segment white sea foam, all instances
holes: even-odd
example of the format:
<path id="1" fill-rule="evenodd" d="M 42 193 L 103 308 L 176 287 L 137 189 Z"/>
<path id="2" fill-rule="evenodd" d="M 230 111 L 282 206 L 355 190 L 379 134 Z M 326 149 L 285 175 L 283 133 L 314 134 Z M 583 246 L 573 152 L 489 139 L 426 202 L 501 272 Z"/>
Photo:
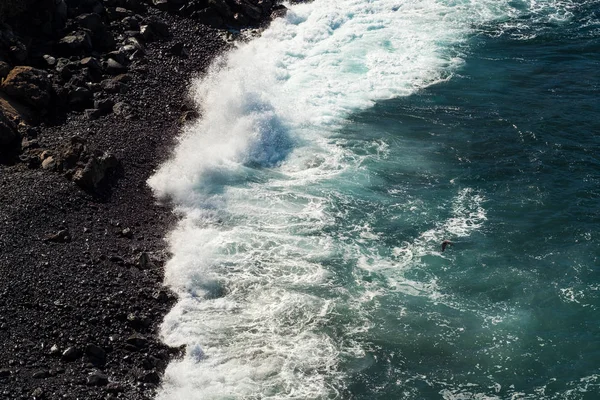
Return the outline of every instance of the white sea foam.
<path id="1" fill-rule="evenodd" d="M 478 24 L 507 15 L 512 8 L 498 1 L 400 1 L 318 0 L 308 4 L 292 6 L 286 18 L 275 21 L 261 37 L 240 46 L 217 61 L 206 76 L 194 83 L 193 94 L 203 118 L 186 127 L 172 157 L 148 182 L 158 197 L 171 197 L 184 216 L 168 239 L 173 256 L 166 266 L 166 282 L 181 298 L 166 318 L 161 332 L 167 344 L 188 346 L 185 358 L 170 363 L 158 399 L 287 398 L 299 399 L 336 397 L 345 375 L 338 366 L 342 354 L 359 354 L 363 351 L 352 337 L 370 329 L 368 314 L 361 305 L 380 295 L 382 288 L 374 284 L 355 291 L 339 283 L 347 272 L 344 267 L 330 268 L 335 263 L 365 270 L 397 267 L 429 253 L 432 244 L 450 235 L 462 237 L 479 228 L 485 219 L 482 197 L 469 188 L 458 192 L 453 202 L 451 217 L 389 256 L 374 251 L 380 239 L 367 222 L 358 225 L 347 236 L 328 233 L 344 215 L 333 203 L 346 201 L 342 190 L 352 191 L 373 178 L 361 165 L 366 159 L 349 150 L 333 134 L 342 130 L 350 114 L 370 107 L 375 101 L 409 95 L 429 85 L 449 79 L 463 61 L 461 54 L 468 36 Z M 396 287 L 416 295 L 435 293 L 435 281 L 419 283 L 395 275 Z M 341 307 L 350 314 L 343 337 L 337 337 L 327 325 L 340 315 Z M 386 143 L 375 143 L 377 156 L 385 157 L 388 151 Z"/>

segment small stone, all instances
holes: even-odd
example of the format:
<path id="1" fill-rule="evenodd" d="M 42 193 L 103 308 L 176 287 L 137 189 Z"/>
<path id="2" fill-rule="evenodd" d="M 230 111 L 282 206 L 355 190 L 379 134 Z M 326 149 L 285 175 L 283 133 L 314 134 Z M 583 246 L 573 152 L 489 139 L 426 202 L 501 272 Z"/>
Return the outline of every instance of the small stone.
<path id="1" fill-rule="evenodd" d="M 118 256 L 110 256 L 108 260 L 115 263 L 124 264 L 124 259 L 122 257 Z"/>
<path id="2" fill-rule="evenodd" d="M 106 63 L 105 69 L 108 74 L 115 75 L 120 74 L 127 71 L 127 68 L 123 65 L 117 61 L 111 58 L 109 58 Z"/>
<path id="3" fill-rule="evenodd" d="M 53 156 L 48 156 L 50 157 L 45 158 L 41 165 L 43 169 L 47 170 L 51 170 L 55 169 L 56 165 L 57 165 L 56 161 Z"/>
<path id="4" fill-rule="evenodd" d="M 42 388 L 38 387 L 31 393 L 31 396 L 35 399 L 41 399 L 45 398 L 45 394 Z"/>
<path id="5" fill-rule="evenodd" d="M 146 269 L 150 269 L 155 268 L 155 266 L 152 262 L 151 258 L 147 252 L 142 252 L 138 258 L 137 263 L 140 268 L 141 269 L 145 270 Z"/>
<path id="6" fill-rule="evenodd" d="M 51 348 L 49 352 L 49 354 L 53 356 L 61 354 L 59 348 L 55 343 Z"/>
<path id="7" fill-rule="evenodd" d="M 148 339 L 143 336 L 138 334 L 133 334 L 135 335 L 132 335 L 126 339 L 126 343 L 130 345 L 135 347 L 137 349 L 142 349 L 147 347 L 148 345 Z"/>
<path id="8" fill-rule="evenodd" d="M 126 228 L 121 231 L 121 234 L 123 237 L 131 239 L 133 236 L 133 232 L 130 228 Z"/>
<path id="9" fill-rule="evenodd" d="M 134 112 L 132 108 L 128 103 L 124 102 L 117 102 L 113 107 L 113 111 L 115 115 L 125 117 L 126 119 L 130 119 L 134 116 Z"/>
<path id="10" fill-rule="evenodd" d="M 36 372 L 35 372 L 32 377 L 35 379 L 44 379 L 48 377 L 49 375 L 49 371 L 47 370 L 41 370 Z"/>
<path id="11" fill-rule="evenodd" d="M 99 371 L 94 371 L 87 377 L 87 381 L 86 384 L 89 386 L 104 386 L 108 384 L 108 379 L 107 375 L 104 374 Z"/>
<path id="12" fill-rule="evenodd" d="M 75 347 L 69 347 L 63 352 L 62 357 L 63 361 L 74 361 L 81 357 L 82 354 L 80 350 Z"/>
<path id="13" fill-rule="evenodd" d="M 43 58 L 44 60 L 49 67 L 52 67 L 56 65 L 56 58 L 50 55 L 47 54 L 43 56 Z"/>
<path id="14" fill-rule="evenodd" d="M 39 148 L 39 143 L 37 139 L 31 139 L 23 138 L 21 143 L 21 147 L 23 150 L 27 150 L 32 149 Z"/>
<path id="15" fill-rule="evenodd" d="M 47 241 L 59 243 L 63 243 L 70 242 L 72 238 L 68 230 L 64 229 L 59 231 L 54 234 L 47 236 L 45 240 Z M 65 357 L 65 353 L 66 353 L 70 350 L 74 349 L 73 347 L 69 347 L 63 354 L 63 358 Z"/>
<path id="16" fill-rule="evenodd" d="M 0 377 L 7 377 L 11 375 L 11 371 L 9 369 L 5 368 L 4 369 L 0 369 Z"/>

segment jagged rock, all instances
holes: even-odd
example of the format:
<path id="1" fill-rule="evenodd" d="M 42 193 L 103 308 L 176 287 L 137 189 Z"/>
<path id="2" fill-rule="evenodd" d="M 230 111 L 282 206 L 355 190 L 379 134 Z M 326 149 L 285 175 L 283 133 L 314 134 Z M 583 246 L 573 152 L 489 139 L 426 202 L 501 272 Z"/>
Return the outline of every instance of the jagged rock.
<path id="1" fill-rule="evenodd" d="M 63 229 L 53 234 L 49 235 L 45 238 L 45 241 L 60 243 L 65 243 L 71 241 L 71 235 L 67 229 Z M 79 350 L 74 347 L 68 347 L 62 355 L 63 360 L 67 361 L 71 361 L 78 358 L 82 354 Z"/>
<path id="2" fill-rule="evenodd" d="M 104 386 L 108 384 L 108 377 L 104 374 L 99 371 L 94 371 L 88 375 L 86 383 L 89 386 Z"/>
<path id="3" fill-rule="evenodd" d="M 81 357 L 82 353 L 80 352 L 82 351 L 75 347 L 69 347 L 63 352 L 62 357 L 63 361 L 68 361 L 66 362 L 74 361 Z"/>
<path id="4" fill-rule="evenodd" d="M 80 60 L 80 64 L 83 68 L 84 67 L 96 70 L 101 70 L 102 67 L 99 61 L 94 57 L 86 57 Z"/>
<path id="5" fill-rule="evenodd" d="M 127 85 L 119 81 L 115 78 L 116 79 L 109 79 L 105 80 L 100 83 L 102 89 L 108 93 L 125 93 L 128 87 Z"/>
<path id="6" fill-rule="evenodd" d="M 81 137 L 75 136 L 70 139 L 68 144 L 64 145 L 61 151 L 61 160 L 63 169 L 67 170 L 74 167 L 80 160 L 85 151 L 86 151 L 85 142 Z"/>
<path id="7" fill-rule="evenodd" d="M 108 172 L 116 167 L 118 163 L 117 159 L 112 154 L 104 153 L 101 157 L 91 156 L 83 169 L 77 170 L 73 176 L 72 179 L 76 184 L 84 189 L 93 191 L 97 190 L 100 184 L 105 178 Z"/>
<path id="8" fill-rule="evenodd" d="M 84 109 L 91 106 L 93 101 L 93 93 L 89 89 L 82 87 L 75 86 L 77 87 L 70 87 L 68 90 L 68 101 L 69 105 L 75 109 Z"/>
<path id="9" fill-rule="evenodd" d="M 48 105 L 51 99 L 52 87 L 51 83 L 47 76 L 47 72 L 26 66 L 17 66 L 11 70 L 7 77 L 2 82 L 0 89 L 9 95 L 24 103 L 32 106 L 40 110 L 44 110 Z"/>
<path id="10" fill-rule="evenodd" d="M 88 52 L 92 49 L 92 41 L 90 35 L 85 31 L 81 30 L 72 33 L 64 37 L 58 41 L 57 45 L 60 53 L 67 56 L 84 54 Z"/>

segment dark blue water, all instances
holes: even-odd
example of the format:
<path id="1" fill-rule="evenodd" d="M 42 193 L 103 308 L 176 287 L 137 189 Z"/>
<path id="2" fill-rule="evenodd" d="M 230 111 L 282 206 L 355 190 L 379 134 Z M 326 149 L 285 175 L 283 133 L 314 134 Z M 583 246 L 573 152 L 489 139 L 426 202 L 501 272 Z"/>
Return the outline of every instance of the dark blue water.
<path id="1" fill-rule="evenodd" d="M 468 187 L 485 197 L 486 221 L 484 227 L 451 247 L 445 263 L 429 262 L 422 266 L 425 281 L 434 275 L 439 291 L 452 300 L 449 305 L 391 296 L 382 300 L 375 323 L 382 332 L 377 341 L 367 341 L 372 357 L 367 367 L 354 375 L 347 394 L 349 398 L 475 398 L 600 399 L 600 188 L 600 27 L 598 23 L 598 3 L 574 8 L 575 16 L 567 23 L 529 25 L 526 32 L 498 32 L 501 28 L 492 26 L 472 38 L 466 65 L 450 81 L 430 87 L 413 96 L 382 102 L 352 119 L 356 136 L 365 132 L 397 144 L 397 152 L 405 152 L 407 144 L 426 154 L 430 165 L 408 173 L 392 165 L 376 171 L 387 187 L 407 187 L 401 197 L 427 198 L 437 211 L 420 221 L 423 226 L 447 214 L 447 199 L 456 187 Z M 392 225 L 380 221 L 379 228 L 393 242 L 411 241 L 420 230 L 413 217 L 409 223 Z M 404 306 L 411 318 L 400 326 L 395 317 Z"/>

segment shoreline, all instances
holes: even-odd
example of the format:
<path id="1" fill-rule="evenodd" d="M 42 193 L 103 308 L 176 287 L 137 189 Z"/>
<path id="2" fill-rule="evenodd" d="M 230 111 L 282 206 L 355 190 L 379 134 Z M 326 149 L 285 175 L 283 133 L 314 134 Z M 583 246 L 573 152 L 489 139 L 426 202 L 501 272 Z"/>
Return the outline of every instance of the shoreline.
<path id="1" fill-rule="evenodd" d="M 169 28 L 170 38 L 147 45 L 145 57 L 147 61 L 140 70 L 131 70 L 127 91 L 113 95 L 116 101 L 127 102 L 133 115 L 111 113 L 92 120 L 84 111 L 66 113 L 65 121 L 54 126 L 42 125 L 35 130 L 36 149 L 59 149 L 75 137 L 92 150 L 113 154 L 120 166 L 107 178 L 109 185 L 94 193 L 84 190 L 71 180 L 69 172 L 45 169 L 26 161 L 0 164 L 0 300 L 0 341 L 7 350 L 0 354 L 0 397 L 14 399 L 150 399 L 154 397 L 168 362 L 182 353 L 182 349 L 170 348 L 160 341 L 159 329 L 164 317 L 176 301 L 176 296 L 163 285 L 164 264 L 168 257 L 165 238 L 177 220 L 169 204 L 158 204 L 146 182 L 155 169 L 169 157 L 184 121 L 196 114 L 187 99 L 192 79 L 206 70 L 214 58 L 228 47 L 217 31 L 190 19 L 150 9 L 150 14 L 159 15 Z M 173 54 L 174 44 L 183 45 L 185 57 Z"/>

